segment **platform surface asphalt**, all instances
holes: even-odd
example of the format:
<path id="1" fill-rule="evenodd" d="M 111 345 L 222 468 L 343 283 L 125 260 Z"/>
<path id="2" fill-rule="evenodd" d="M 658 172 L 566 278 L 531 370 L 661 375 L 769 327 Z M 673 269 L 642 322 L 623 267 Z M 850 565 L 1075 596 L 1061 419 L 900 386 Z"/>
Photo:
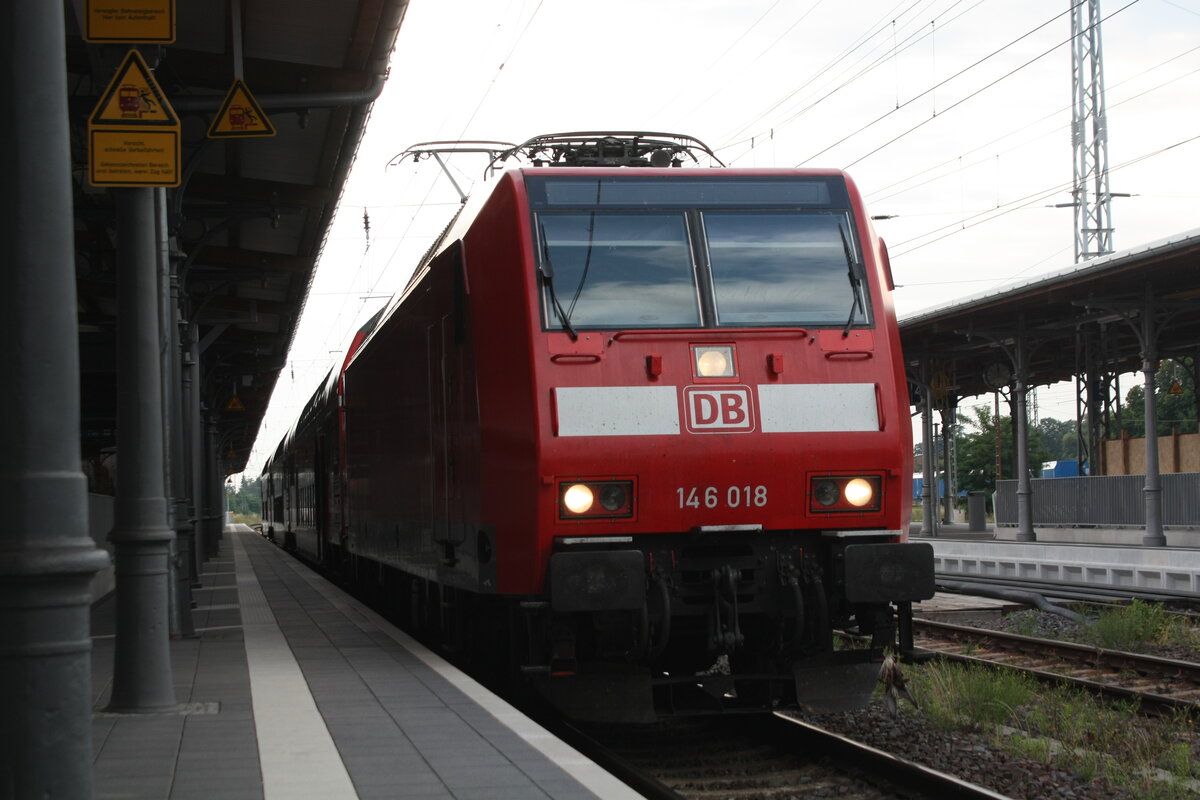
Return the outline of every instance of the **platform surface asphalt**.
<path id="1" fill-rule="evenodd" d="M 635 798 L 639 795 L 378 616 L 244 526 L 228 526 L 219 555 L 206 563 L 192 616 L 198 636 L 170 641 L 177 713 L 129 715 L 105 713 L 112 680 L 113 644 L 111 599 L 94 610 L 92 676 L 94 701 L 93 740 L 96 798 L 295 800 L 353 798 L 404 798 L 468 800 Z"/>

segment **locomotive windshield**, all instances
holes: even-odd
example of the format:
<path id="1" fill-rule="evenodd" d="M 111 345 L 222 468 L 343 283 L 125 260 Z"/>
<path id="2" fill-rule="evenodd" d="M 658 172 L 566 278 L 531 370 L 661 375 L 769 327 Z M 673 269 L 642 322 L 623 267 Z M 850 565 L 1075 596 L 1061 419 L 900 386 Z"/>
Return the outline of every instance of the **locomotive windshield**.
<path id="1" fill-rule="evenodd" d="M 580 327 L 852 326 L 869 323 L 867 299 L 845 184 L 836 177 L 799 178 L 581 177 L 527 178 L 534 220 L 547 328 L 570 330 Z"/>

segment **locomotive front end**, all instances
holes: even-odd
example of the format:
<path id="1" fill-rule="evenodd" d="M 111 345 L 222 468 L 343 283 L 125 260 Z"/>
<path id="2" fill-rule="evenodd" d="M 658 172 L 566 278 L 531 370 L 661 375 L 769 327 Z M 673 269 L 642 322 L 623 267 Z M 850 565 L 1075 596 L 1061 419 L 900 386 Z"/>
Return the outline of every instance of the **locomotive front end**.
<path id="1" fill-rule="evenodd" d="M 539 412 L 537 522 L 543 599 L 522 603 L 528 640 L 522 666 L 549 697 L 576 718 L 647 719 L 659 714 L 806 706 L 831 710 L 863 704 L 872 689 L 885 646 L 910 645 L 909 604 L 933 594 L 932 552 L 928 545 L 907 543 L 911 441 L 905 382 L 883 251 L 863 213 L 856 188 L 836 171 L 535 169 L 523 173 L 532 256 L 533 376 Z M 832 631 L 847 626 L 873 635 L 871 649 L 835 651 Z"/>

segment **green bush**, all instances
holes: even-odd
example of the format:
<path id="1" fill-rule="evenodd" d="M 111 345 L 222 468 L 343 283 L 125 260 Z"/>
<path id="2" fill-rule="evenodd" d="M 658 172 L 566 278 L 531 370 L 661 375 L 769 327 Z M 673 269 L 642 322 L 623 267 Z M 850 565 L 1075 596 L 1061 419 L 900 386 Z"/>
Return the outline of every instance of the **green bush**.
<path id="1" fill-rule="evenodd" d="M 1161 605 L 1148 603 L 1135 599 L 1130 605 L 1103 610 L 1097 620 L 1090 627 L 1090 636 L 1095 645 L 1106 649 L 1135 650 L 1151 643 L 1159 643 L 1165 641 L 1173 622 L 1170 614 L 1163 609 Z"/>
<path id="2" fill-rule="evenodd" d="M 973 729 L 1011 723 L 1016 709 L 1028 704 L 1036 688 L 1031 679 L 1012 671 L 975 668 L 949 663 L 939 663 L 925 666 L 918 672 L 917 689 L 918 701 L 934 723 L 945 728 L 963 727 L 964 722 Z"/>

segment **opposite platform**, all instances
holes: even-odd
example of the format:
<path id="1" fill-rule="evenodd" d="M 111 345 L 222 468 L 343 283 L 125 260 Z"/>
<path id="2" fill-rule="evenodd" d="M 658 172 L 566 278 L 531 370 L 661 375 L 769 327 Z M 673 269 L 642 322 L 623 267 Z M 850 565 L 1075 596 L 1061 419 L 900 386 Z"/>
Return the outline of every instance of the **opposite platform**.
<path id="1" fill-rule="evenodd" d="M 97 711 L 93 724 L 97 798 L 106 798 L 476 798 L 635 798 L 640 796 L 365 607 L 242 525 L 227 527 L 222 556 L 207 563 L 193 616 L 198 637 L 171 641 L 176 697 L 184 707 L 177 714 L 113 715 Z M 111 686 L 113 643 L 101 615 L 94 625 L 93 682 L 96 709 L 104 709 Z"/>

